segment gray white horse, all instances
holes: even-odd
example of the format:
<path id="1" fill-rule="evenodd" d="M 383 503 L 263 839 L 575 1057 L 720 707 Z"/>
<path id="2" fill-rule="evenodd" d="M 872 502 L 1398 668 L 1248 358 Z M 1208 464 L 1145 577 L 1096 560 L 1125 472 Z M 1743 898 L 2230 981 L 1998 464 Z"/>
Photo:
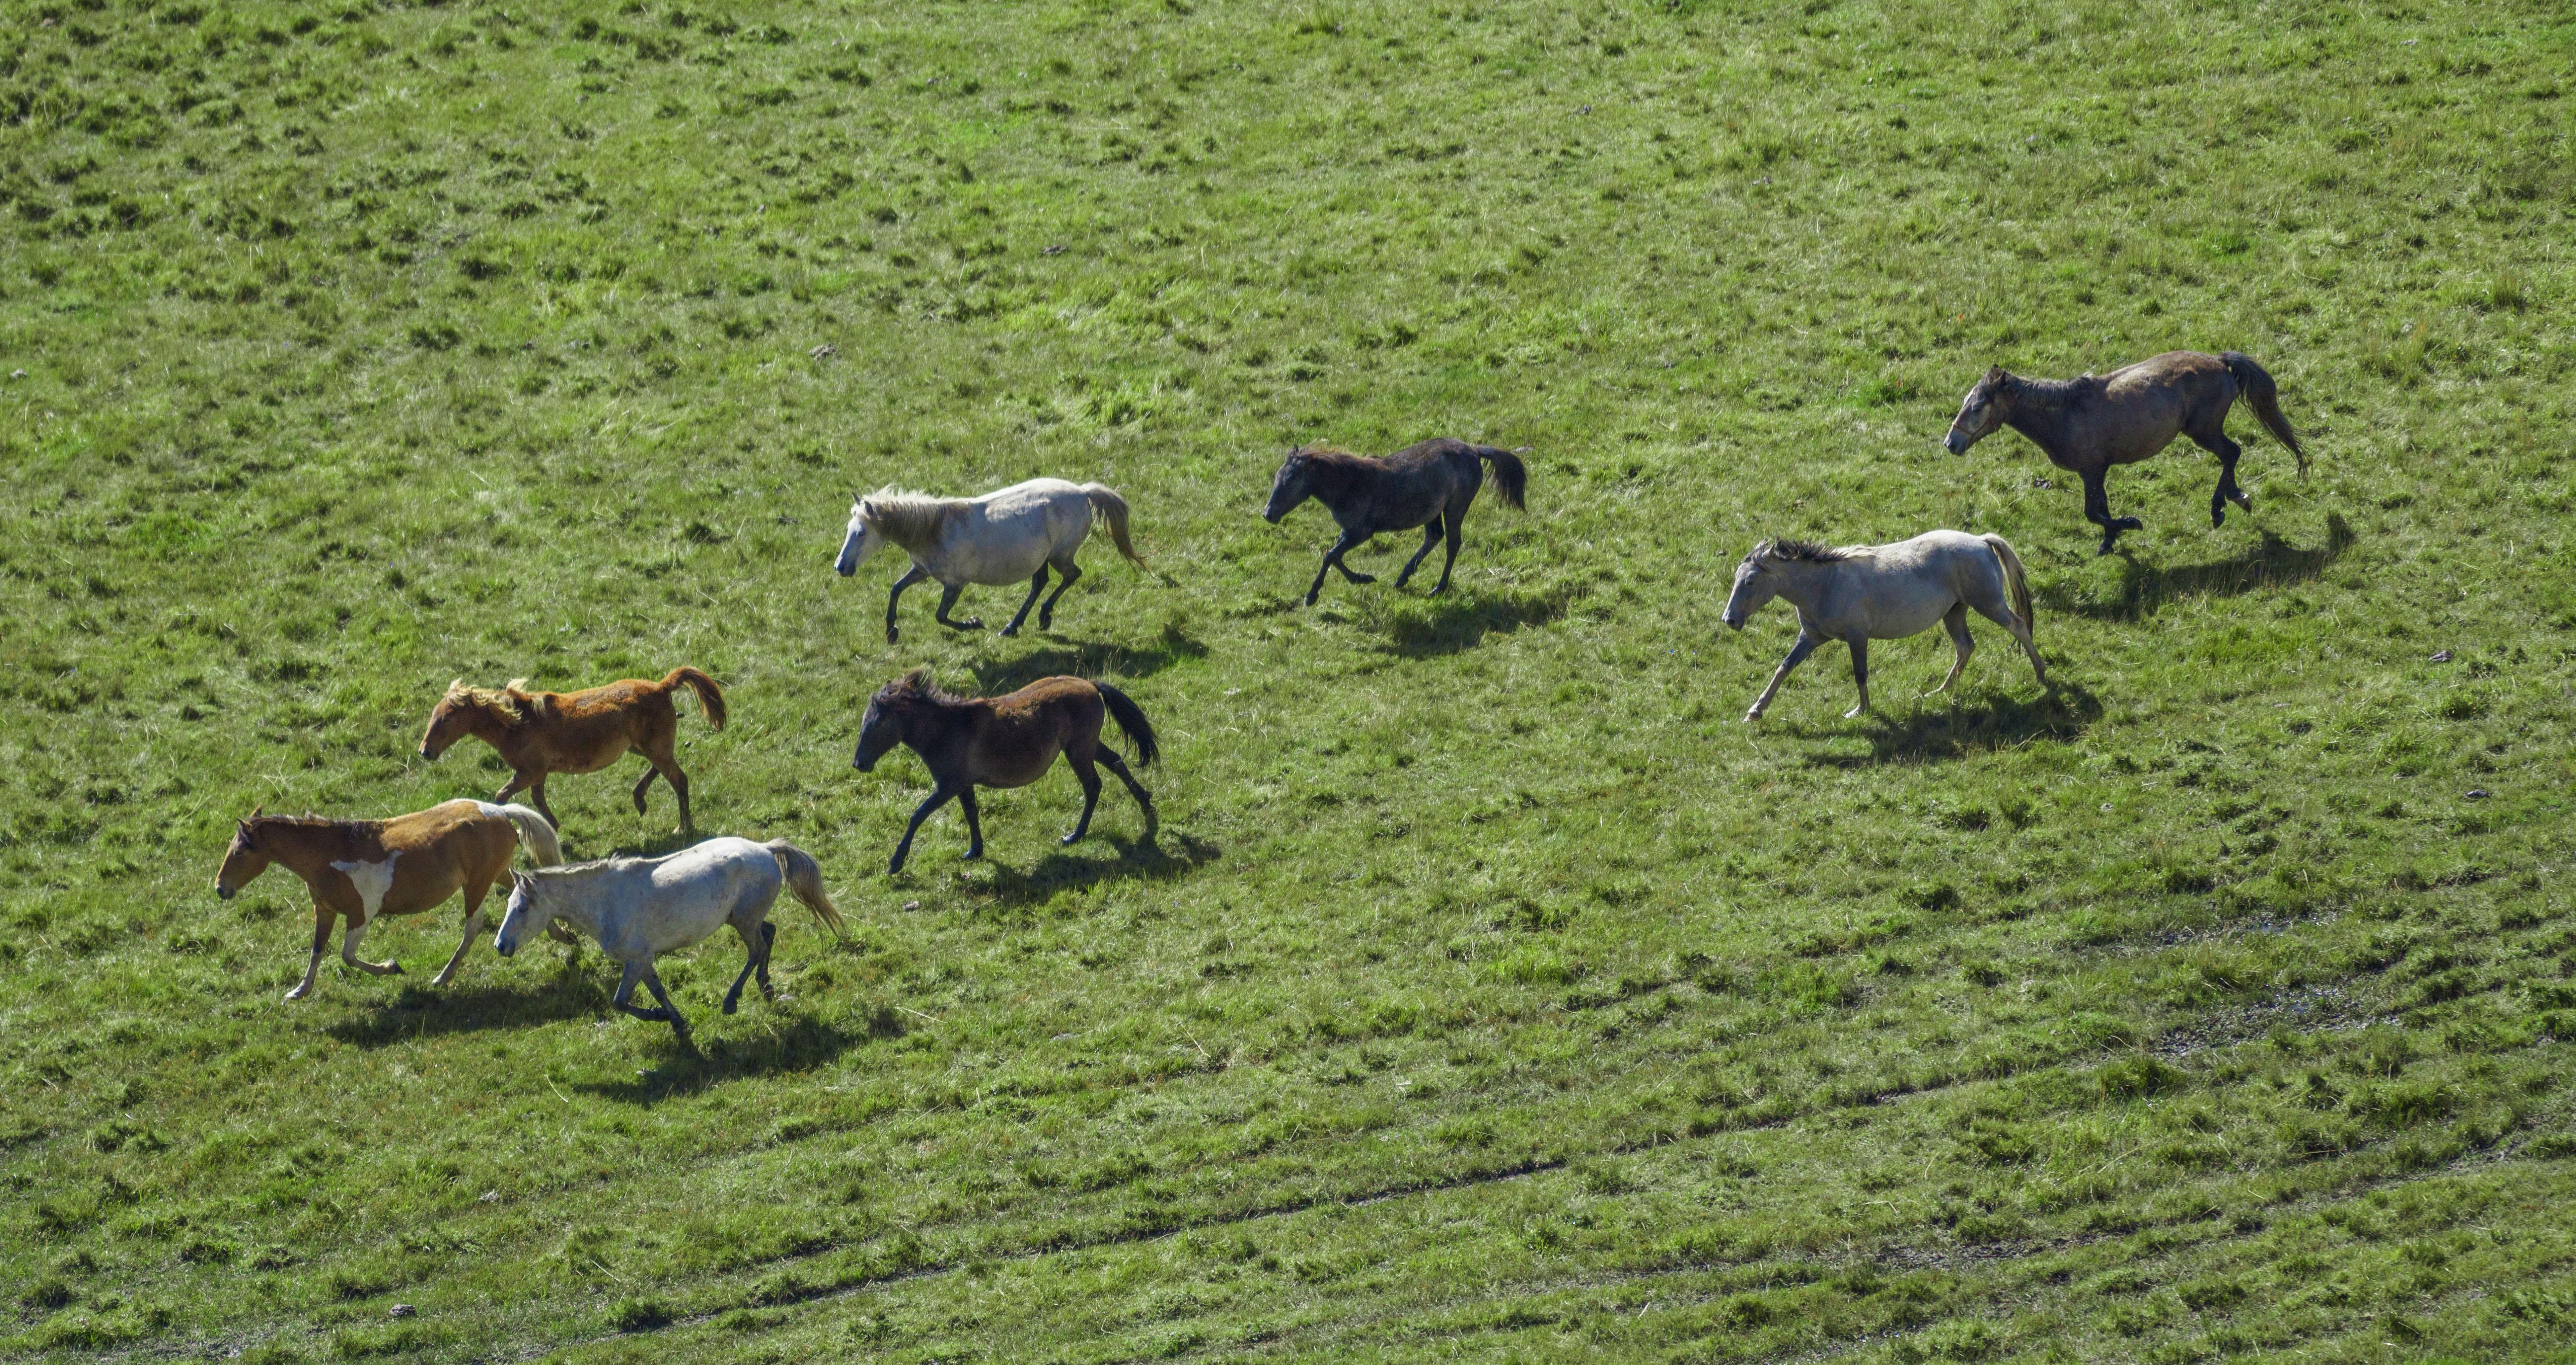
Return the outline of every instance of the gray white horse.
<path id="1" fill-rule="evenodd" d="M 607 955 L 625 964 L 611 1004 L 638 1019 L 670 1022 L 684 1042 L 690 1031 L 653 967 L 657 955 L 693 945 L 729 922 L 744 942 L 749 959 L 723 1000 L 723 1013 L 734 1014 L 746 980 L 756 976 L 764 998 L 776 1000 L 767 965 L 776 930 L 766 919 L 783 886 L 789 889 L 840 936 L 846 937 L 846 927 L 827 896 L 815 860 L 783 839 L 764 844 L 722 836 L 658 858 L 622 858 L 548 868 L 513 876 L 508 910 L 495 938 L 496 951 L 508 958 L 528 936 L 567 921 L 593 937 Z M 638 984 L 648 987 L 659 1008 L 647 1010 L 630 1003 Z"/>
<path id="2" fill-rule="evenodd" d="M 1047 583 L 1051 566 L 1062 580 L 1038 612 L 1040 629 L 1049 629 L 1055 603 L 1082 574 L 1074 557 L 1097 523 L 1104 524 L 1121 555 L 1142 566 L 1129 538 L 1127 503 L 1106 485 L 1040 477 L 967 500 L 887 489 L 855 499 L 835 571 L 846 577 L 887 542 L 901 546 L 914 562 L 892 587 L 886 613 L 887 642 L 897 641 L 896 609 L 905 589 L 928 578 L 945 586 L 935 619 L 953 629 L 983 629 L 981 618 L 957 620 L 949 615 L 965 585 L 1029 582 L 1028 596 L 1001 635 L 1016 635 Z"/>
<path id="3" fill-rule="evenodd" d="M 1944 683 L 1926 696 L 1945 691 L 1959 678 L 1975 649 L 1966 622 L 1970 608 L 2007 629 L 2026 652 L 2043 687 L 2046 668 L 2034 645 L 2032 605 L 2023 567 L 2011 546 L 1999 536 L 1937 530 L 1893 545 L 1832 548 L 1801 540 L 1764 540 L 1742 560 L 1722 619 L 1729 628 L 1742 629 L 1752 613 L 1775 597 L 1786 597 L 1799 611 L 1800 635 L 1744 718 L 1749 723 L 1763 714 L 1789 673 L 1819 645 L 1837 639 L 1848 642 L 1859 701 L 1844 717 L 1856 718 L 1868 710 L 1867 641 L 1906 638 L 1942 623 L 1957 649 L 1955 661 Z"/>

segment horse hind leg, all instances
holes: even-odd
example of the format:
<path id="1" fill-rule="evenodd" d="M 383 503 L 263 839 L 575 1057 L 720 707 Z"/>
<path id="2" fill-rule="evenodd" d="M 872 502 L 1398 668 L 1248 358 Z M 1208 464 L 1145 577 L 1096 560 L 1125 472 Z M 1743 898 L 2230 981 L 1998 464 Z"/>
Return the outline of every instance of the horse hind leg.
<path id="1" fill-rule="evenodd" d="M 1120 756 L 1105 744 L 1098 746 L 1097 760 L 1120 779 L 1140 806 L 1145 819 L 1145 840 L 1152 841 L 1158 830 L 1158 814 L 1150 792 L 1139 783 Z"/>
<path id="2" fill-rule="evenodd" d="M 1017 612 L 999 633 L 1003 637 L 1012 637 L 1018 633 L 1049 580 L 1049 567 L 1042 563 L 1031 578 L 1029 590 Z M 1041 629 L 1045 626 L 1042 620 Z"/>
<path id="3" fill-rule="evenodd" d="M 1967 606 L 1963 603 L 1956 603 L 1941 619 L 1954 644 L 1955 652 L 1954 662 L 1945 680 L 1938 686 L 1924 695 L 1929 696 L 1949 691 L 1962 675 L 1974 652 L 1974 643 L 1967 624 Z"/>
<path id="4" fill-rule="evenodd" d="M 670 1022 L 683 1041 L 689 1037 L 687 1023 L 673 1004 L 648 959 L 628 962 L 611 1002 L 613 1007 L 633 1017 L 650 1022 Z M 632 1004 L 632 998 L 638 984 L 645 985 L 658 1003 L 658 1008 L 648 1009 Z"/>
<path id="5" fill-rule="evenodd" d="M 2193 441 L 2218 456 L 2221 463 L 2220 476 L 2211 496 L 2211 516 L 2214 529 L 2224 525 L 2226 503 L 2233 502 L 2250 514 L 2251 500 L 2237 484 L 2236 469 L 2243 447 L 2225 435 L 2223 426 L 2213 430 L 2187 432 Z"/>
<path id="6" fill-rule="evenodd" d="M 1434 548 L 1441 542 L 1443 531 L 1441 520 L 1436 517 L 1425 525 L 1425 539 L 1415 554 L 1408 561 L 1395 580 L 1394 586 L 1399 590 L 1405 587 L 1419 566 Z"/>
<path id="7" fill-rule="evenodd" d="M 764 911 L 757 917 L 736 916 L 732 922 L 745 947 L 746 959 L 741 971 L 729 989 L 722 1003 L 722 1012 L 727 1015 L 735 1015 L 743 988 L 756 971 L 760 972 L 764 995 L 774 998 L 766 978 L 766 959 L 768 946 L 774 939 L 774 926 L 767 924 Z"/>
<path id="8" fill-rule="evenodd" d="M 1084 838 L 1097 807 L 1101 784 L 1092 759 L 1068 749 L 1066 759 L 1082 788 L 1084 797 L 1082 810 L 1076 826 L 1072 832 L 1062 838 L 1061 844 L 1070 845 Z"/>
<path id="9" fill-rule="evenodd" d="M 466 912 L 460 944 L 446 964 L 430 983 L 436 987 L 446 987 L 454 980 L 473 943 L 483 930 L 482 902 L 489 889 L 489 881 L 479 884 L 469 884 L 464 889 Z"/>
<path id="10" fill-rule="evenodd" d="M 1446 541 L 1443 568 L 1440 578 L 1431 595 L 1438 596 L 1448 591 L 1456 557 L 1463 543 L 1463 525 L 1467 507 L 1462 505 L 1452 508 L 1443 518 L 1443 527 Z"/>
<path id="11" fill-rule="evenodd" d="M 1068 589 L 1082 576 L 1082 572 L 1069 555 L 1055 566 L 1059 576 L 1057 587 L 1046 599 L 1040 609 L 1039 626 L 1042 631 L 1052 629 L 1052 614 L 1057 603 Z"/>
<path id="12" fill-rule="evenodd" d="M 2006 630 L 2024 650 L 2033 667 L 2038 680 L 2044 687 L 2047 681 L 2044 661 L 2036 649 L 2030 624 L 2020 618 L 1998 592 L 1991 600 L 1973 602 L 1975 610 Z"/>

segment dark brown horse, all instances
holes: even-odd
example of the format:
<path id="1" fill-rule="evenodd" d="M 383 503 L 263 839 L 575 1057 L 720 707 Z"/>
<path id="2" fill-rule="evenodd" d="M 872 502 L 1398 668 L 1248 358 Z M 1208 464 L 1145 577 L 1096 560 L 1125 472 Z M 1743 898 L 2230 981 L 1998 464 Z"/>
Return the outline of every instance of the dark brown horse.
<path id="1" fill-rule="evenodd" d="M 1060 752 L 1084 789 L 1084 805 L 1076 828 L 1060 842 L 1069 845 L 1085 836 L 1101 791 L 1095 760 L 1121 779 L 1144 811 L 1146 839 L 1153 839 L 1159 821 L 1149 792 L 1138 783 L 1120 756 L 1099 741 L 1104 713 L 1137 745 L 1137 767 L 1150 766 L 1160 754 L 1152 724 L 1132 700 L 1114 686 L 1071 677 L 1048 677 L 1000 698 L 964 698 L 934 688 L 927 669 L 917 668 L 875 693 L 864 716 L 853 766 L 866 773 L 899 742 L 920 755 L 934 779 L 934 792 L 917 807 L 890 863 L 888 873 L 900 872 L 920 824 L 952 797 L 961 803 L 971 835 L 967 859 L 979 858 L 984 850 L 974 789 L 978 785 L 1008 788 L 1029 785 L 1045 775 Z"/>
<path id="2" fill-rule="evenodd" d="M 666 778 L 676 795 L 683 830 L 692 828 L 688 780 L 676 761 L 676 712 L 670 693 L 684 685 L 695 691 L 710 727 L 721 731 L 728 715 L 721 687 L 708 674 L 686 666 L 673 669 L 660 682 L 630 679 L 572 693 L 528 692 L 519 679 L 498 690 L 452 683 L 428 721 L 419 753 L 432 761 L 459 738 L 471 735 L 492 745 L 515 772 L 494 800 L 500 801 L 525 788 L 547 820 L 561 828 L 545 797 L 548 775 L 591 773 L 613 764 L 633 748 L 644 755 L 651 767 L 633 789 L 632 800 L 639 815 L 646 811 L 645 794 L 656 775 Z"/>
<path id="3" fill-rule="evenodd" d="M 2087 518 L 2102 527 L 2101 554 L 2109 555 L 2119 534 L 2142 526 L 2136 518 L 2110 516 L 2104 482 L 2109 466 L 2145 461 L 2183 434 L 2221 459 L 2222 469 L 2211 499 L 2212 527 L 2223 525 L 2228 501 L 2250 512 L 2250 498 L 2236 485 L 2235 470 L 2242 449 L 2225 434 L 2224 421 L 2231 406 L 2241 394 L 2265 428 L 2293 452 L 2302 478 L 2308 469 L 2304 450 L 2279 409 L 2274 381 L 2253 359 L 2241 353 L 2170 352 L 2103 375 L 2060 381 L 2024 379 L 1994 367 L 1970 390 L 1943 443 L 1959 455 L 1999 426 L 2009 425 L 2036 443 L 2054 464 L 2082 478 Z"/>
<path id="4" fill-rule="evenodd" d="M 1374 576 L 1349 570 L 1342 557 L 1380 532 L 1425 527 L 1424 542 L 1399 575 L 1395 587 L 1402 588 L 1434 546 L 1446 538 L 1445 565 L 1433 595 L 1446 591 L 1462 538 L 1463 521 L 1483 481 L 1483 465 L 1491 462 L 1500 496 L 1512 507 L 1525 510 L 1526 467 L 1518 457 L 1528 446 L 1511 451 L 1435 437 L 1378 460 L 1328 448 L 1293 448 L 1279 469 L 1263 517 L 1275 525 L 1310 496 L 1325 503 L 1342 532 L 1325 556 L 1304 602 L 1314 606 L 1329 571 L 1338 568 L 1354 585 L 1374 582 Z"/>

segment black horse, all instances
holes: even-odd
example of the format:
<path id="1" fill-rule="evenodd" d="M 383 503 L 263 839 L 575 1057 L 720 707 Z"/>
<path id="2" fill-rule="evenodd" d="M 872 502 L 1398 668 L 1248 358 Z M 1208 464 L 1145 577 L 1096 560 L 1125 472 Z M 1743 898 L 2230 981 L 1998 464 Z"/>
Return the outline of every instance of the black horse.
<path id="1" fill-rule="evenodd" d="M 1395 581 L 1400 590 L 1435 545 L 1446 539 L 1445 565 L 1433 595 L 1446 591 L 1461 542 L 1463 521 L 1484 480 L 1483 463 L 1491 462 L 1499 495 L 1513 508 L 1525 510 L 1526 465 L 1517 457 L 1529 447 L 1511 451 L 1435 437 L 1380 460 L 1329 448 L 1293 448 L 1279 469 L 1263 517 L 1275 525 L 1310 496 L 1325 503 L 1342 532 L 1326 554 L 1304 602 L 1314 606 L 1329 571 L 1337 568 L 1354 584 L 1372 583 L 1375 577 L 1348 569 L 1342 556 L 1380 532 L 1424 527 L 1425 540 Z"/>

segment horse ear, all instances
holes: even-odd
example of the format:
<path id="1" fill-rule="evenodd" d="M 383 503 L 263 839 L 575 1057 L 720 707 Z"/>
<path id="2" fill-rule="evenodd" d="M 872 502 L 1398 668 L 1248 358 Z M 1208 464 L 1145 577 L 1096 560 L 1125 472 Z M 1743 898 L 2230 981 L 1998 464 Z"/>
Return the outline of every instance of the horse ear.
<path id="1" fill-rule="evenodd" d="M 1991 383 L 1999 382 L 2005 377 L 2005 373 L 2000 366 L 1991 366 L 1984 378 L 1984 382 Z"/>

